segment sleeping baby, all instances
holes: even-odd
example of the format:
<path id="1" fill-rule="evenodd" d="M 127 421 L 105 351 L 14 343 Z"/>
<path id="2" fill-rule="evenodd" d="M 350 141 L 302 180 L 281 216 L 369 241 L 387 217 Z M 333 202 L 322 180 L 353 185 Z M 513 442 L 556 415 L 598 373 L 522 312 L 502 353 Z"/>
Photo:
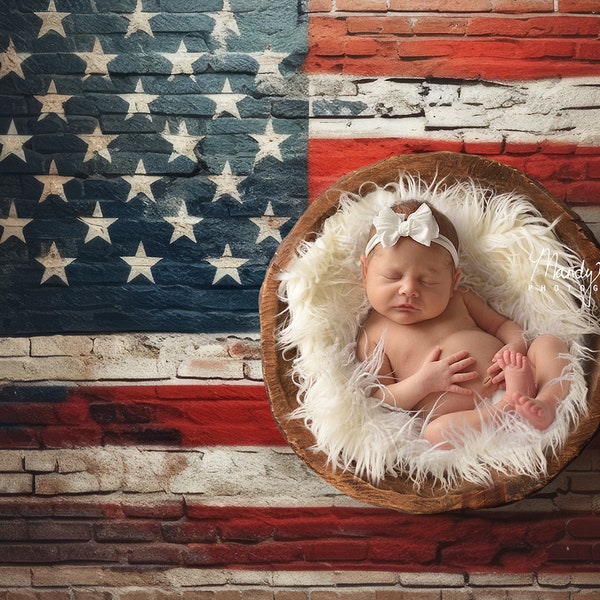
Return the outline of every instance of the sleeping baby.
<path id="1" fill-rule="evenodd" d="M 467 429 L 478 429 L 500 411 L 515 411 L 536 429 L 545 430 L 554 421 L 558 403 L 567 396 L 569 385 L 564 376 L 568 366 L 566 343 L 553 335 L 542 335 L 534 339 L 528 347 L 521 328 L 514 322 L 495 311 L 473 292 L 458 287 L 458 235 L 450 220 L 426 202 L 408 201 L 380 211 L 373 223 L 365 252 L 361 259 L 363 282 L 371 310 L 359 333 L 356 353 L 360 360 L 376 360 L 378 384 L 372 391 L 373 395 L 393 407 L 420 412 L 426 417 L 423 437 L 436 447 L 448 450 L 456 446 L 456 434 Z"/>

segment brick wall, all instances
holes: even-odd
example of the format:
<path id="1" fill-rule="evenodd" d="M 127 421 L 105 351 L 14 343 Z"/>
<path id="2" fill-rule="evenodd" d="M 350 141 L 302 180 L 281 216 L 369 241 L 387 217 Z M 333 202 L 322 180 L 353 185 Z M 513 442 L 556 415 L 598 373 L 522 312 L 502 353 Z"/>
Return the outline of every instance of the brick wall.
<path id="1" fill-rule="evenodd" d="M 0 338 L 0 598 L 52 600 L 133 600 L 138 598 L 192 600 L 437 600 L 544 599 L 600 598 L 600 437 L 544 489 L 520 502 L 493 509 L 425 516 L 409 515 L 359 504 L 322 481 L 288 447 L 272 419 L 262 380 L 258 332 L 239 331 L 244 317 L 232 317 L 230 331 L 217 297 L 209 321 L 219 318 L 224 334 L 208 327 L 200 333 L 108 333 L 97 332 Z M 307 59 L 288 97 L 266 77 L 260 82 L 260 93 L 275 99 L 275 117 L 304 118 L 298 93 L 309 88 L 308 186 L 313 197 L 347 171 L 395 153 L 443 150 L 482 154 L 522 169 L 579 212 L 594 232 L 599 232 L 600 152 L 600 8 L 595 0 L 310 0 L 297 10 L 310 14 Z M 281 39 L 274 20 L 257 18 L 270 4 L 212 0 L 199 11 L 250 13 L 259 6 L 255 23 L 263 39 Z M 253 161 L 233 118 L 213 123 L 247 164 Z M 169 19 L 161 21 L 160 34 L 169 37 L 190 18 L 189 7 L 169 2 Z M 239 228 L 241 205 L 234 198 L 219 217 L 223 233 Z M 136 125 L 144 135 L 150 119 L 128 120 L 129 150 L 135 146 Z M 55 10 L 93 13 L 92 6 L 55 0 Z M 23 8 L 27 14 L 53 10 L 46 0 L 33 0 Z M 248 65 L 237 55 L 223 68 L 247 75 Z M 4 170 L 4 205 L 8 203 L 14 175 Z M 140 74 L 152 63 L 142 50 L 136 52 Z M 0 102 L 7 106 L 13 90 L 0 86 Z M 277 245 L 255 247 L 262 262 Z M 49 54 L 59 35 L 56 30 L 45 38 Z M 143 1 L 143 10 L 160 13 L 159 3 Z M 24 120 L 31 93 L 18 103 Z M 264 199 L 282 201 L 267 184 Z M 62 75 L 80 83 L 81 72 Z M 134 11 L 134 1 L 119 10 Z M 60 198 L 53 204 L 70 210 Z"/>

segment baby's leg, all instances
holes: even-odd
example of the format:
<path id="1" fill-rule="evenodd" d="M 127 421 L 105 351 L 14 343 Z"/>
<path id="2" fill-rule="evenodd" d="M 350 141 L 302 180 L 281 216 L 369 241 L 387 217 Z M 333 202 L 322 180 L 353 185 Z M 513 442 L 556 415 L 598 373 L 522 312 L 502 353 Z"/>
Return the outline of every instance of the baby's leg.
<path id="1" fill-rule="evenodd" d="M 550 335 L 543 335 L 533 341 L 528 352 L 528 356 L 535 374 L 535 385 L 537 392 L 533 394 L 523 391 L 514 390 L 512 398 L 516 411 L 534 427 L 540 430 L 544 430 L 550 426 L 555 418 L 557 404 L 566 397 L 569 389 L 569 382 L 559 379 L 564 375 L 569 361 L 561 356 L 569 351 L 566 344 L 554 336 Z"/>
<path id="2" fill-rule="evenodd" d="M 543 335 L 532 342 L 527 357 L 519 353 L 504 353 L 502 358 L 504 364 L 506 392 L 498 404 L 481 406 L 478 410 L 467 410 L 440 415 L 428 424 L 423 433 L 424 438 L 441 449 L 451 449 L 457 446 L 453 439 L 453 431 L 469 429 L 481 430 L 483 423 L 488 422 L 501 411 L 514 410 L 536 428 L 544 431 L 555 420 L 557 404 L 567 396 L 570 381 L 560 380 L 569 364 L 569 360 L 560 356 L 568 353 L 568 347 L 559 339 L 550 335 Z"/>
<path id="3" fill-rule="evenodd" d="M 449 450 L 458 447 L 460 443 L 461 432 L 468 431 L 480 431 L 484 423 L 488 422 L 497 414 L 506 409 L 504 399 L 495 405 L 481 405 L 478 409 L 474 409 L 444 414 L 429 422 L 423 431 L 423 437 L 428 441 L 439 449 Z"/>

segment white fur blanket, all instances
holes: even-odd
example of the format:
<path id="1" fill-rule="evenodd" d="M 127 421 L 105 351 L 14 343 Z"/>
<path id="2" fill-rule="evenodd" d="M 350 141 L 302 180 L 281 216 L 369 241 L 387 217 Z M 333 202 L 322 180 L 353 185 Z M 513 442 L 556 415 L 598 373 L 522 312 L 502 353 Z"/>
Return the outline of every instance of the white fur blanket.
<path id="1" fill-rule="evenodd" d="M 496 472 L 540 477 L 546 473 L 548 453 L 558 452 L 579 419 L 586 417 L 587 389 L 584 374 L 584 363 L 590 358 L 585 346 L 585 335 L 599 333 L 581 259 L 561 243 L 529 199 L 515 194 L 498 195 L 469 181 L 447 186 L 442 182 L 427 183 L 404 173 L 396 182 L 383 188 L 365 184 L 362 196 L 342 196 L 338 212 L 326 220 L 315 242 L 303 242 L 281 278 L 280 295 L 287 304 L 286 320 L 275 337 L 282 350 L 296 349 L 291 374 L 298 387 L 299 408 L 289 417 L 302 420 L 316 438 L 315 450 L 325 452 L 332 468 L 348 470 L 376 485 L 387 475 L 408 478 L 417 488 L 427 480 L 448 490 L 467 482 L 488 486 Z M 536 431 L 516 415 L 507 413 L 482 431 L 469 433 L 460 448 L 451 451 L 434 449 L 421 436 L 423 419 L 411 411 L 392 410 L 367 394 L 375 379 L 367 364 L 360 364 L 354 355 L 357 332 L 369 309 L 361 281 L 360 262 L 372 220 L 382 207 L 407 199 L 426 200 L 450 217 L 457 229 L 460 239 L 461 284 L 474 290 L 499 312 L 519 323 L 530 337 L 551 332 L 569 343 L 572 370 L 569 396 L 559 405 L 557 419 L 545 432 Z"/>

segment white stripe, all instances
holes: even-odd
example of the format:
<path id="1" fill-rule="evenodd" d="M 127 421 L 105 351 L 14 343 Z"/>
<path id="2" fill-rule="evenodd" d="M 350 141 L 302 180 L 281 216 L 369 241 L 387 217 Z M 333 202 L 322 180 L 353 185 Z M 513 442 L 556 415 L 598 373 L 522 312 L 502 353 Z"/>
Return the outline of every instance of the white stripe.
<path id="1" fill-rule="evenodd" d="M 34 493 L 38 499 L 45 497 L 78 495 L 78 500 L 96 504 L 117 501 L 124 495 L 130 500 L 136 494 L 143 494 L 144 502 L 160 503 L 185 496 L 208 505 L 217 506 L 291 507 L 306 506 L 365 506 L 346 496 L 322 480 L 288 447 L 204 447 L 191 449 L 115 447 L 35 450 L 3 450 L 0 468 L 0 493 Z"/>
<path id="2" fill-rule="evenodd" d="M 435 83 L 424 81 L 407 81 L 386 77 L 371 78 L 336 75 L 311 75 L 309 79 L 310 114 L 309 135 L 313 138 L 398 138 L 402 137 L 461 141 L 508 141 L 513 143 L 551 140 L 560 143 L 576 143 L 582 146 L 600 146 L 600 77 L 553 79 L 507 83 L 472 81 L 452 83 Z"/>

